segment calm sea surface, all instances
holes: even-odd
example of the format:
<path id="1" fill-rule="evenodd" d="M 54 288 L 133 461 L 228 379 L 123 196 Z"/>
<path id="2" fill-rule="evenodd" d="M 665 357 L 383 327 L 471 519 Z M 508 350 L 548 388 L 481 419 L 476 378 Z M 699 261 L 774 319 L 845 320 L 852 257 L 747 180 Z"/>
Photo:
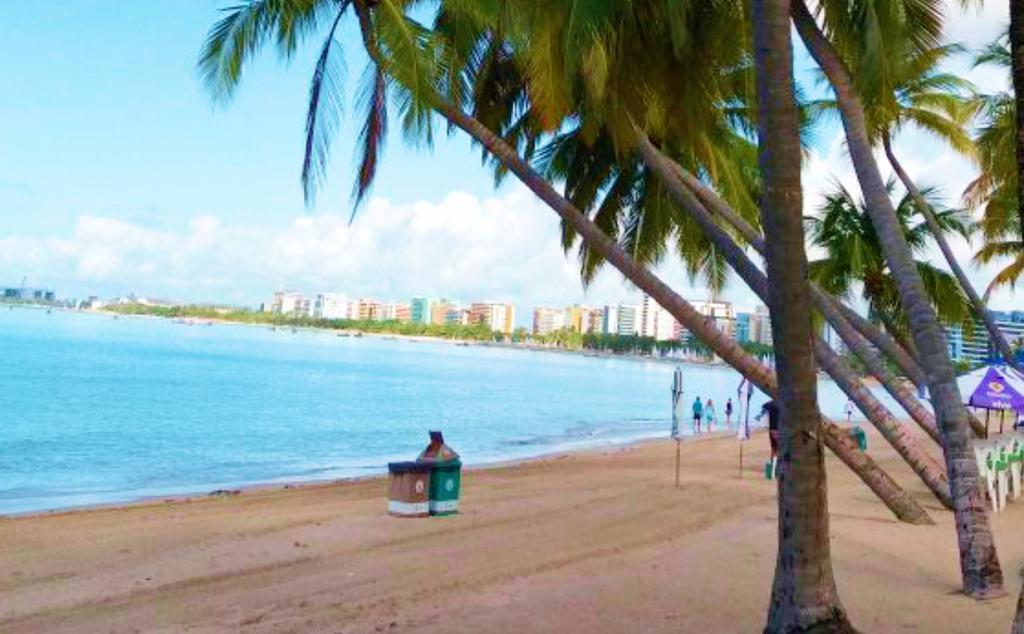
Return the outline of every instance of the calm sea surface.
<path id="1" fill-rule="evenodd" d="M 442 429 L 449 444 L 471 465 L 542 454 L 558 450 L 667 436 L 670 428 L 670 390 L 673 366 L 667 363 L 373 338 L 338 337 L 334 334 L 230 325 L 187 325 L 164 320 L 0 307 L 0 515 L 171 494 L 199 492 L 253 483 L 336 478 L 384 472 L 388 460 L 412 459 L 426 443 L 428 429 Z M 739 375 L 724 367 L 684 366 L 687 404 L 698 394 L 714 400 L 723 419 L 725 399 L 735 393 Z M 822 383 L 822 410 L 838 417 L 846 401 L 831 383 Z M 756 393 L 754 403 L 758 408 L 764 397 Z"/>

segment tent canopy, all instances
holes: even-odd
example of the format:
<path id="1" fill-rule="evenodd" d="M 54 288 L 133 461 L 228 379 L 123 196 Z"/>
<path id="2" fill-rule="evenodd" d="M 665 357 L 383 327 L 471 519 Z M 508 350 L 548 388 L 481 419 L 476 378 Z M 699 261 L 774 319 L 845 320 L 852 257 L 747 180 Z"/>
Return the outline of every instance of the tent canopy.
<path id="1" fill-rule="evenodd" d="M 981 367 L 958 378 L 959 387 L 967 405 L 980 408 L 1000 410 L 1010 410 L 1024 414 L 1024 376 L 1009 367 L 1001 365 L 990 365 Z"/>

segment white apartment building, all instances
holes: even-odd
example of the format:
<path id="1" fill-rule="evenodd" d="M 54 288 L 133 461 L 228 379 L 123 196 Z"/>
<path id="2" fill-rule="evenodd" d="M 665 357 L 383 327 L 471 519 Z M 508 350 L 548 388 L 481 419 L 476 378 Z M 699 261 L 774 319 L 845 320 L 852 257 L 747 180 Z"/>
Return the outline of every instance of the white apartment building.
<path id="1" fill-rule="evenodd" d="M 773 341 L 769 309 L 763 305 L 758 305 L 755 309 L 751 322 L 751 331 L 750 336 L 752 341 L 766 345 L 773 345 Z"/>
<path id="2" fill-rule="evenodd" d="M 533 334 L 538 335 L 546 335 L 566 327 L 566 314 L 565 309 L 545 307 L 536 307 L 533 312 Z"/>
<path id="3" fill-rule="evenodd" d="M 492 331 L 510 334 L 514 327 L 514 305 L 490 301 L 472 303 L 469 310 L 471 323 L 481 323 L 490 327 Z"/>
<path id="4" fill-rule="evenodd" d="M 270 305 L 264 304 L 265 311 L 278 314 L 301 317 L 307 317 L 311 315 L 311 302 L 300 293 L 292 291 L 277 291 L 273 295 Z"/>
<path id="5" fill-rule="evenodd" d="M 317 295 L 313 308 L 313 316 L 318 318 L 327 319 L 353 319 L 353 303 L 344 294 L 330 293 L 321 293 Z"/>
<path id="6" fill-rule="evenodd" d="M 649 296 L 645 294 L 642 301 L 640 311 L 641 315 L 640 335 L 662 341 L 667 340 L 677 339 L 682 335 L 683 329 L 676 319 Z"/>
<path id="7" fill-rule="evenodd" d="M 612 331 L 624 336 L 636 336 L 639 332 L 639 321 L 640 307 L 636 305 L 626 304 L 619 304 L 617 308 L 616 330 Z"/>

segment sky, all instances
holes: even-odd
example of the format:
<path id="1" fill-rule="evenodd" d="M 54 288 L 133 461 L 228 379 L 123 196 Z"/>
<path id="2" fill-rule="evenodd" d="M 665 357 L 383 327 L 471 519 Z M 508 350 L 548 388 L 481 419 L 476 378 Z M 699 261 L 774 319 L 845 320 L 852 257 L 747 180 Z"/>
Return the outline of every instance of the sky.
<path id="1" fill-rule="evenodd" d="M 501 300 L 517 304 L 520 323 L 525 323 L 533 306 L 637 301 L 639 293 L 612 270 L 606 270 L 585 290 L 579 280 L 577 259 L 560 250 L 558 217 L 511 178 L 498 188 L 464 135 L 445 136 L 442 126 L 432 148 L 408 146 L 394 122 L 372 194 L 350 225 L 351 187 L 359 125 L 348 106 L 333 148 L 327 184 L 310 207 L 304 205 L 300 177 L 306 94 L 318 46 L 313 40 L 288 61 L 268 49 L 249 67 L 233 100 L 214 105 L 194 67 L 206 32 L 229 0 L 118 2 L 114 0 L 63 0 L 58 3 L 0 2 L 0 71 L 7 88 L 0 104 L 0 285 L 53 286 L 61 297 L 111 296 L 129 293 L 187 301 L 256 305 L 279 288 L 404 300 L 415 295 Z M 972 167 L 920 133 L 906 133 L 895 142 L 908 170 L 924 184 L 939 185 L 952 204 L 973 174 Z M 810 212 L 835 179 L 857 190 L 837 124 L 821 127 L 804 170 L 805 206 Z M 1007 1 L 988 1 L 982 11 L 951 9 L 947 37 L 975 49 L 995 37 L 1006 24 Z M 338 38 L 345 44 L 348 97 L 354 94 L 365 63 L 351 25 Z M 706 299 L 708 291 L 690 284 L 678 263 L 668 259 L 657 271 L 687 298 Z M 971 70 L 965 62 L 956 67 L 986 90 L 1005 89 L 1006 80 L 993 70 Z M 722 296 L 745 308 L 757 302 L 735 277 Z M 994 309 L 1024 306 L 1024 290 L 993 295 Z M 982 289 L 996 269 L 968 269 Z M 797 73 L 807 77 L 812 62 L 798 50 Z M 953 245 L 964 263 L 970 258 L 970 245 Z"/>

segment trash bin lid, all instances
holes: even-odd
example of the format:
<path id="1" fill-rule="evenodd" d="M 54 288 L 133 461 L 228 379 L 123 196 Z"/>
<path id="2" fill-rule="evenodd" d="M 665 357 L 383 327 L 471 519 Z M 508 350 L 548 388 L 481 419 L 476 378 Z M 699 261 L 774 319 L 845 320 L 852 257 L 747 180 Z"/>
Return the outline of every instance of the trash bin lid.
<path id="1" fill-rule="evenodd" d="M 417 473 L 428 473 L 431 468 L 431 464 L 427 463 L 412 461 L 404 461 L 402 462 L 392 462 L 388 463 L 389 473 L 394 474 Z"/>
<path id="2" fill-rule="evenodd" d="M 430 461 L 437 462 L 454 460 L 459 458 L 459 454 L 446 445 L 441 431 L 430 431 L 430 444 L 419 454 L 418 461 Z"/>

